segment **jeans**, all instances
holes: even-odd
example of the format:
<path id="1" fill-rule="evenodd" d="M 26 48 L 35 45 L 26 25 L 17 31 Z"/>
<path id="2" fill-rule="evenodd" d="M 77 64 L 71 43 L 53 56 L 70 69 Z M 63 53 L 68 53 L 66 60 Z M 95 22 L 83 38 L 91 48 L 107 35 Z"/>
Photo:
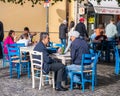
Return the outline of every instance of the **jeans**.
<path id="1" fill-rule="evenodd" d="M 68 75 L 71 79 L 72 77 L 70 73 L 70 71 L 73 71 L 80 70 L 80 67 L 82 66 L 73 64 L 68 66 L 67 67 Z M 73 81 L 79 82 L 80 80 L 80 76 L 74 75 Z"/>
<path id="2" fill-rule="evenodd" d="M 65 45 L 64 46 L 65 49 L 66 47 L 66 39 L 59 39 L 61 40 L 61 44 Z"/>

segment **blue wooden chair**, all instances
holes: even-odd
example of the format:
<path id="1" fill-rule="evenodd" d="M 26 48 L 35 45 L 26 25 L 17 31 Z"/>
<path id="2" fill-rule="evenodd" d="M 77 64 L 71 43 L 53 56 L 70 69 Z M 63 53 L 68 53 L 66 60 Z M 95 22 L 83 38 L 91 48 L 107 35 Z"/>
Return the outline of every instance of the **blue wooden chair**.
<path id="1" fill-rule="evenodd" d="M 53 43 L 53 47 L 64 47 L 64 45 L 60 43 L 61 44 L 57 43 Z"/>
<path id="2" fill-rule="evenodd" d="M 94 87 L 97 73 L 96 75 L 96 66 L 98 58 L 98 54 L 95 54 L 93 57 L 93 54 L 83 54 L 82 56 L 82 60 L 80 70 L 72 71 L 70 71 L 71 76 L 70 79 L 71 83 L 70 81 L 70 90 L 74 89 L 73 88 L 73 83 L 77 83 L 82 85 L 82 91 L 84 92 L 85 87 L 85 83 L 87 82 L 91 82 L 92 84 L 92 91 L 94 91 Z M 74 79 L 74 75 L 77 75 L 78 76 L 79 74 L 80 78 L 81 78 L 79 82 L 74 81 L 73 77 Z"/>
<path id="3" fill-rule="evenodd" d="M 120 54 L 119 56 L 120 49 L 117 48 L 119 47 L 115 47 L 115 73 L 117 76 L 120 72 Z"/>
<path id="4" fill-rule="evenodd" d="M 4 51 L 3 42 L 0 42 L 2 47 L 2 48 L 3 60 L 2 58 L 3 62 L 2 60 L 3 67 L 5 67 L 7 62 L 9 62 L 8 58 L 8 54 L 4 54 Z"/>
<path id="5" fill-rule="evenodd" d="M 9 63 L 10 63 L 10 78 L 12 78 L 12 71 L 16 71 L 17 72 L 17 78 L 20 78 L 20 74 L 22 69 L 21 68 L 23 68 L 23 67 L 27 69 L 25 71 L 28 72 L 28 78 L 30 78 L 30 63 L 29 63 L 29 60 L 22 60 L 22 58 L 20 57 L 20 50 L 19 47 L 15 46 L 14 47 L 13 46 L 11 47 L 11 45 L 10 46 L 8 45 L 8 56 L 9 56 Z M 25 67 L 24 66 L 25 66 Z"/>

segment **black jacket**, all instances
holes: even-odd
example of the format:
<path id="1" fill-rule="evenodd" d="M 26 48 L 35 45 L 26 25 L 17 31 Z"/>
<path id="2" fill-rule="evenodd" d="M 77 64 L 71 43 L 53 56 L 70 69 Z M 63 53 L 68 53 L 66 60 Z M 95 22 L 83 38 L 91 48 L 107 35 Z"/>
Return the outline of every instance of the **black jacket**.
<path id="1" fill-rule="evenodd" d="M 62 39 L 66 39 L 67 27 L 65 24 L 61 24 L 59 27 L 59 38 Z"/>
<path id="2" fill-rule="evenodd" d="M 88 37 L 87 31 L 85 27 L 84 23 L 81 23 L 81 22 L 77 24 L 75 28 L 75 31 L 78 31 L 80 34 L 80 36 L 85 37 L 85 36 Z"/>
<path id="3" fill-rule="evenodd" d="M 1 43 L 3 41 L 4 35 L 4 31 L 3 24 L 0 20 L 0 41 Z M 3 56 L 2 51 L 2 46 L 0 42 L 0 58 L 0 60 Z"/>
<path id="4" fill-rule="evenodd" d="M 35 46 L 34 51 L 43 52 L 43 70 L 47 73 L 49 73 L 50 68 L 49 65 L 50 64 L 54 62 L 54 60 L 50 57 L 49 56 L 48 50 L 47 49 L 43 43 L 41 42 L 40 42 Z M 36 57 L 34 58 L 38 58 L 40 57 Z"/>

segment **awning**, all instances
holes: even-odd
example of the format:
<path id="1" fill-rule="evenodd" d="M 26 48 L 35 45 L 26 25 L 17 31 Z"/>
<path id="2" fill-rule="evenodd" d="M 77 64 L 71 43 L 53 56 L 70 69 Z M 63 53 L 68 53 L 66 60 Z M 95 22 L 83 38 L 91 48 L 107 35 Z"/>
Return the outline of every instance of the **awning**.
<path id="1" fill-rule="evenodd" d="M 101 14 L 113 14 L 120 15 L 120 7 L 115 8 L 117 7 L 103 7 L 97 6 L 93 6 L 96 13 Z"/>

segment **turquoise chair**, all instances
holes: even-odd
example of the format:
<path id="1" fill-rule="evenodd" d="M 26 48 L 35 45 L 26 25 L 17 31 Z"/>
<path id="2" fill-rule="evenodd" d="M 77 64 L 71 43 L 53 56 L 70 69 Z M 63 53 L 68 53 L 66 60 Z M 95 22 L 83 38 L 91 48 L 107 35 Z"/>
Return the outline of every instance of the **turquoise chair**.
<path id="1" fill-rule="evenodd" d="M 12 78 L 12 71 L 16 71 L 17 73 L 17 78 L 20 78 L 20 74 L 22 73 L 22 68 L 26 68 L 26 72 L 28 73 L 28 78 L 30 78 L 30 64 L 29 60 L 22 60 L 22 58 L 20 56 L 20 51 L 19 47 L 15 46 L 13 47 L 12 45 L 8 45 L 8 52 L 10 67 L 9 66 L 10 70 L 10 78 Z"/>
<path id="2" fill-rule="evenodd" d="M 119 56 L 120 49 L 117 48 L 119 47 L 115 47 L 115 73 L 117 76 L 120 72 L 120 54 Z"/>
<path id="3" fill-rule="evenodd" d="M 8 58 L 8 54 L 4 54 L 4 51 L 3 42 L 0 42 L 2 47 L 3 59 L 1 60 L 3 60 L 2 64 L 3 62 L 3 67 L 5 67 L 7 62 L 9 62 Z"/>
<path id="4" fill-rule="evenodd" d="M 53 47 L 64 47 L 64 45 L 60 43 L 53 43 L 53 45 L 52 43 Z"/>
<path id="5" fill-rule="evenodd" d="M 92 91 L 94 91 L 95 82 L 96 78 L 96 66 L 98 58 L 98 54 L 95 54 L 93 57 L 93 54 L 83 54 L 82 57 L 81 65 L 80 70 L 72 71 L 70 71 L 71 76 L 70 79 L 70 90 L 74 89 L 73 88 L 73 83 L 81 84 L 82 86 L 82 90 L 84 93 L 85 87 L 85 83 L 88 82 L 92 83 Z M 73 77 L 74 79 L 74 75 L 78 75 L 77 76 L 79 75 L 81 79 L 80 80 L 79 82 L 74 81 Z"/>

